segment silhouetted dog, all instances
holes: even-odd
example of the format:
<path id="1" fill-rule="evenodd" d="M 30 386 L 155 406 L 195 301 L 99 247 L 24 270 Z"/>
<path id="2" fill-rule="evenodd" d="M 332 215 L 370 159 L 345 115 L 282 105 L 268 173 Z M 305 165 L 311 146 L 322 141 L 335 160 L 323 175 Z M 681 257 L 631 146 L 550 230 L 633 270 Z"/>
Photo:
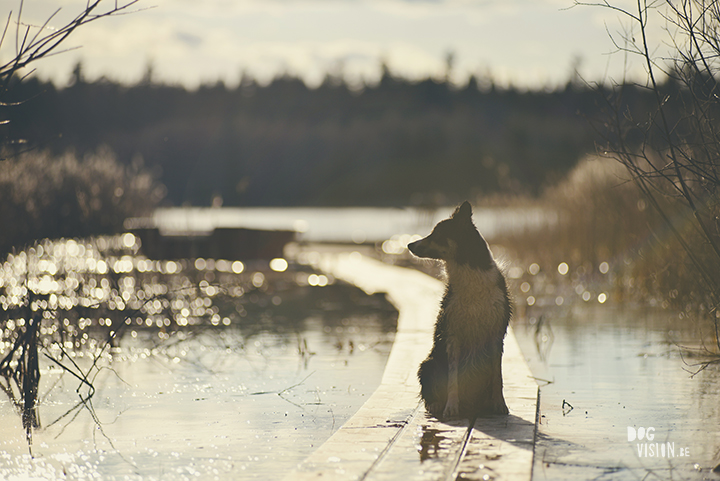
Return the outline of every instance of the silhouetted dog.
<path id="1" fill-rule="evenodd" d="M 430 235 L 407 246 L 415 256 L 444 261 L 447 278 L 447 286 L 435 327 L 433 348 L 427 359 L 421 363 L 418 374 L 421 385 L 421 395 L 427 410 L 434 416 L 444 419 L 462 417 L 473 418 L 478 415 L 507 414 L 508 410 L 503 395 L 501 363 L 504 340 L 511 314 L 510 302 L 505 279 L 492 257 L 487 244 L 472 222 L 472 210 L 469 202 L 464 202 L 449 218 L 438 223 Z"/>

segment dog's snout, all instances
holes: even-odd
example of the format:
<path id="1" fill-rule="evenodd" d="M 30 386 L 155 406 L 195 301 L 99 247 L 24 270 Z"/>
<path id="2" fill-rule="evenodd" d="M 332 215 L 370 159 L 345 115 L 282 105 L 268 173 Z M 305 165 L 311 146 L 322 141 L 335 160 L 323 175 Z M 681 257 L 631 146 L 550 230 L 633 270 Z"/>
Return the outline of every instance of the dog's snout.
<path id="1" fill-rule="evenodd" d="M 409 243 L 407 246 L 408 250 L 412 253 L 416 255 L 419 255 L 420 245 L 421 240 L 420 240 Z"/>

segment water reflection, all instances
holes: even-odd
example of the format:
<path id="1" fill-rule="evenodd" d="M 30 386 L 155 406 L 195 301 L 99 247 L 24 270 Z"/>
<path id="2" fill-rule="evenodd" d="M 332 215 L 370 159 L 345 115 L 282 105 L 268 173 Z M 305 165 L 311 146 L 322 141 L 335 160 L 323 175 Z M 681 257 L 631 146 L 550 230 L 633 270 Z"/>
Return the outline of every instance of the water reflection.
<path id="1" fill-rule="evenodd" d="M 443 431 L 423 425 L 418 449 L 421 463 L 429 459 L 438 457 L 441 453 L 441 446 L 446 449 L 448 438 L 442 435 Z"/>
<path id="2" fill-rule="evenodd" d="M 38 476 L 51 478 L 72 468 L 78 476 L 147 474 L 159 465 L 184 473 L 212 473 L 220 467 L 268 474 L 256 465 L 280 448 L 293 450 L 284 467 L 288 469 L 347 419 L 377 386 L 391 345 L 398 314 L 382 295 L 371 296 L 325 275 L 322 283 L 313 281 L 320 276 L 311 266 L 290 260 L 240 262 L 220 259 L 155 261 L 139 256 L 134 236 L 129 235 L 80 241 L 72 240 L 48 241 L 9 257 L 0 267 L 0 341 L 2 385 L 8 400 L 0 400 L 0 458 L 12 457 L 0 477 L 35 471 Z M 204 449 L 216 454 L 200 462 L 194 454 Z"/>
<path id="3" fill-rule="evenodd" d="M 678 323 L 677 317 L 663 311 L 601 306 L 591 307 L 583 302 L 563 309 L 546 310 L 544 325 L 552 324 L 553 344 L 537 344 L 538 325 L 527 322 L 533 315 L 516 324 L 515 332 L 527 357 L 531 354 L 531 367 L 534 375 L 551 383 L 540 383 L 540 421 L 535 449 L 534 479 L 587 479 L 605 476 L 614 479 L 635 479 L 651 476 L 659 478 L 704 479 L 717 463 L 720 443 L 720 432 L 716 429 L 720 416 L 717 400 L 720 393 L 720 371 L 718 364 L 711 364 L 694 376 L 684 360 L 685 345 L 693 345 L 701 336 L 693 322 Z M 646 444 L 674 442 L 675 456 L 650 456 Z M 628 428 L 654 427 L 654 439 L 628 440 Z M 680 448 L 689 450 L 689 456 L 680 456 Z"/>

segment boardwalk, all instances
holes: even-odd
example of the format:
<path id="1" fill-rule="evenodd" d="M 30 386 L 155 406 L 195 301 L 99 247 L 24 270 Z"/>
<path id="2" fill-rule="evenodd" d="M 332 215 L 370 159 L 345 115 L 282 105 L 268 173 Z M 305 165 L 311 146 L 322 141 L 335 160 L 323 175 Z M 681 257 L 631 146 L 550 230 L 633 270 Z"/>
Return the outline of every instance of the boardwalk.
<path id="1" fill-rule="evenodd" d="M 431 348 L 433 326 L 443 288 L 442 283 L 420 272 L 391 266 L 358 254 L 324 254 L 320 267 L 337 277 L 352 283 L 370 293 L 385 292 L 399 310 L 397 335 L 380 386 L 362 408 L 296 469 L 287 479 L 380 480 L 384 479 L 423 480 L 430 479 L 527 480 L 531 479 L 538 390 L 511 330 L 506 337 L 503 370 L 506 399 L 511 415 L 479 419 L 472 427 L 465 421 L 443 423 L 428 417 L 418 397 L 419 387 L 416 377 L 417 367 Z"/>

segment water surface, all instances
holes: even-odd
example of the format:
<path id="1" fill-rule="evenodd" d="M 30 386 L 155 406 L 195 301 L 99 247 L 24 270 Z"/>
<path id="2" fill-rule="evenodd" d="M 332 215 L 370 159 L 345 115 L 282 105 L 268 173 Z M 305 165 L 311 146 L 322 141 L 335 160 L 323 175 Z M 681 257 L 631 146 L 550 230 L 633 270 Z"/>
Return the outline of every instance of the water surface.
<path id="1" fill-rule="evenodd" d="M 2 356 L 15 352 L 5 365 L 13 371 L 25 354 L 13 349 L 19 337 L 37 331 L 40 375 L 36 407 L 20 410 L 20 383 L 0 378 L 4 392 L 0 397 L 0 479 L 126 479 L 263 478 L 280 476 L 292 469 L 345 422 L 378 387 L 395 333 L 397 312 L 381 294 L 372 296 L 316 271 L 311 266 L 293 261 L 199 259 L 156 262 L 141 255 L 132 234 L 111 238 L 45 241 L 0 263 L 0 349 Z"/>
<path id="2" fill-rule="evenodd" d="M 262 331 L 248 339 L 238 327 L 179 331 L 159 343 L 156 335 L 147 333 L 127 338 L 100 361 L 100 370 L 93 381 L 96 392 L 90 401 L 83 403 L 79 397 L 87 393 L 77 379 L 48 364 L 43 367 L 39 408 L 40 428 L 33 433 L 31 447 L 27 444 L 21 420 L 7 398 L 0 398 L 0 479 L 32 475 L 47 480 L 67 475 L 74 479 L 126 479 L 183 479 L 200 478 L 276 477 L 290 470 L 343 424 L 377 387 L 391 346 L 393 334 L 386 331 L 371 317 L 355 317 L 330 328 L 318 319 L 306 318 L 293 334 Z M 79 367 L 88 368 L 91 355 L 74 355 Z"/>
<path id="3" fill-rule="evenodd" d="M 238 227 L 297 231 L 297 240 L 305 242 L 353 242 L 357 243 L 380 242 L 398 235 L 427 235 L 436 223 L 446 218 L 453 212 L 453 208 L 325 208 L 278 208 L 267 207 L 263 208 L 172 208 L 158 209 L 151 219 L 129 219 L 128 226 L 150 224 L 159 228 L 165 234 L 188 232 L 208 233 L 217 227 Z M 500 234 L 508 234 L 557 222 L 557 214 L 538 208 L 479 208 L 474 211 L 474 221 L 485 237 L 490 238 Z"/>
<path id="4" fill-rule="evenodd" d="M 524 353 L 531 356 L 531 368 L 540 385 L 540 417 L 533 472 L 533 479 L 718 479 L 710 470 L 720 462 L 720 366 L 716 363 L 695 374 L 708 357 L 692 355 L 681 346 L 697 346 L 702 334 L 691 320 L 679 318 L 664 311 L 605 305 L 580 303 L 565 309 L 546 310 L 543 319 L 530 317 L 516 324 L 516 331 Z M 636 438 L 629 441 L 629 427 Z M 644 434 L 649 427 L 651 440 Z M 643 436 L 641 440 L 636 439 L 639 431 Z"/>

